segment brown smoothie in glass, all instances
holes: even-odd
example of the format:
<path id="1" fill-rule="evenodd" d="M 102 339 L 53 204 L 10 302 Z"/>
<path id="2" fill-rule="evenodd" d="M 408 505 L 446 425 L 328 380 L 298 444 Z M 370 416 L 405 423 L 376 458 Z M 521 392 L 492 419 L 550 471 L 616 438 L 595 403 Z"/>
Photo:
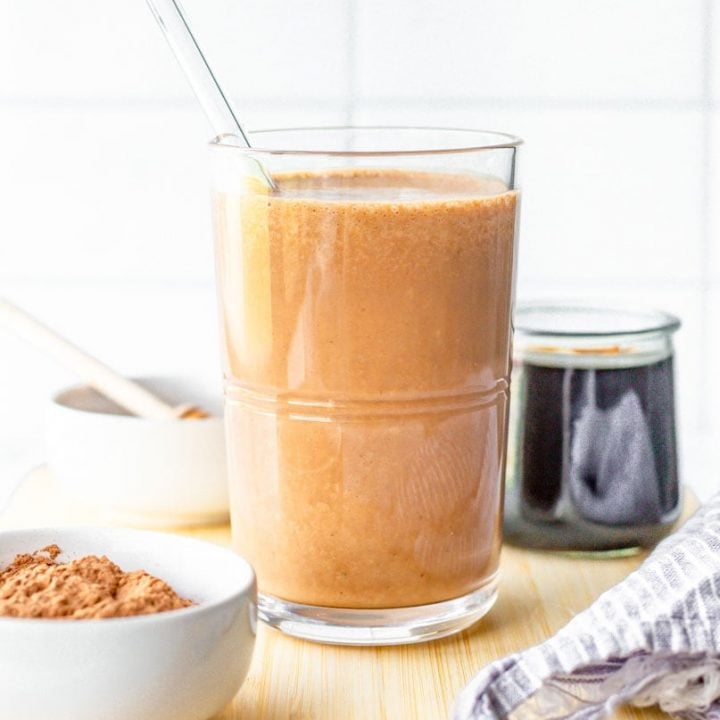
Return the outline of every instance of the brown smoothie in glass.
<path id="1" fill-rule="evenodd" d="M 225 355 L 226 403 L 234 545 L 257 570 L 260 591 L 292 602 L 344 608 L 383 608 L 419 605 L 459 597 L 483 586 L 496 573 L 500 548 L 501 502 L 509 376 L 510 316 L 517 195 L 492 177 L 388 170 L 349 170 L 277 175 L 275 192 L 216 193 L 214 200 Z"/>

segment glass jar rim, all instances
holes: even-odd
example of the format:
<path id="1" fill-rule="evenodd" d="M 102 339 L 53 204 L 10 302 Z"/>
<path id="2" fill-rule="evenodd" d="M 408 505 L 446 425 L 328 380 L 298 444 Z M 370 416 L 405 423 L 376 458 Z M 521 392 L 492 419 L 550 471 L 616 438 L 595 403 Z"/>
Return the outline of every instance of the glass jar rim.
<path id="1" fill-rule="evenodd" d="M 228 150 L 260 156 L 281 155 L 346 157 L 375 157 L 441 155 L 470 153 L 506 149 L 517 149 L 524 141 L 515 135 L 502 132 L 478 129 L 406 126 L 320 126 L 312 127 L 280 128 L 250 131 L 247 134 L 253 144 L 251 148 L 238 144 L 237 139 L 230 136 L 218 136 L 209 143 L 212 150 Z M 272 139 L 280 137 L 282 133 L 289 135 L 324 135 L 327 143 L 328 135 L 332 134 L 349 136 L 354 132 L 359 132 L 377 135 L 381 133 L 434 134 L 447 137 L 464 135 L 468 138 L 466 142 L 451 143 L 441 146 L 401 148 L 397 149 L 377 148 L 355 149 L 340 149 L 329 147 L 303 147 L 273 146 Z M 257 140 L 266 141 L 266 146 L 256 144 Z M 479 139 L 484 136 L 485 142 Z"/>
<path id="2" fill-rule="evenodd" d="M 529 337 L 548 337 L 589 339 L 634 337 L 655 334 L 672 334 L 680 328 L 681 322 L 679 318 L 667 312 L 655 309 L 630 309 L 617 305 L 604 305 L 581 302 L 562 302 L 539 301 L 520 303 L 515 311 L 514 328 L 516 332 Z"/>

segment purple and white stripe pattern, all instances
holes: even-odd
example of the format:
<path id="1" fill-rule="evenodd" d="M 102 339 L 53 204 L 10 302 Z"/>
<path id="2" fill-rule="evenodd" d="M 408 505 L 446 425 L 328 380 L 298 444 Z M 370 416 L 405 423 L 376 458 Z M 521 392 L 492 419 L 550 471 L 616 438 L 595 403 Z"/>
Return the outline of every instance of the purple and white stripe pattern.
<path id="1" fill-rule="evenodd" d="M 549 641 L 502 659 L 484 668 L 459 695 L 452 720 L 508 719 L 513 720 L 587 720 L 606 717 L 625 701 L 642 706 L 654 704 L 681 720 L 720 719 L 720 493 L 700 509 L 678 531 L 663 541 L 637 570 L 597 599 L 588 609 L 577 615 Z"/>

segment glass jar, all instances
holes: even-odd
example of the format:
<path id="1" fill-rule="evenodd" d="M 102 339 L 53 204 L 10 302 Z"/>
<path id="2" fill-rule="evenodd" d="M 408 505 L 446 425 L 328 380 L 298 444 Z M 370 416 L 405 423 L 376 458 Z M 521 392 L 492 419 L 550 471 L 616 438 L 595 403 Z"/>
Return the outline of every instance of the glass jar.
<path id="1" fill-rule="evenodd" d="M 673 335 L 680 325 L 679 319 L 662 312 L 629 311 L 602 307 L 535 304 L 518 307 L 515 317 L 514 359 L 504 529 L 507 542 L 529 547 L 570 551 L 609 552 L 651 546 L 670 532 L 680 512 L 673 373 Z"/>

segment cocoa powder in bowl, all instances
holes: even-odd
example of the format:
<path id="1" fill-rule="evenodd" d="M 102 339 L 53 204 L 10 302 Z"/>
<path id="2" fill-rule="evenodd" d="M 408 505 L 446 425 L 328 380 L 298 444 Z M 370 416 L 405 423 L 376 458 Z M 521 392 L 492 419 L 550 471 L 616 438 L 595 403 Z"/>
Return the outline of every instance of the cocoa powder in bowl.
<path id="1" fill-rule="evenodd" d="M 4 569 L 0 570 L 0 616 L 25 618 L 68 619 L 102 619 L 149 614 L 184 608 L 193 605 L 192 601 L 182 598 L 164 581 L 142 570 L 125 572 L 105 556 L 90 555 L 64 563 L 56 561 L 62 550 L 56 545 L 50 545 L 31 554 L 20 554 Z"/>

